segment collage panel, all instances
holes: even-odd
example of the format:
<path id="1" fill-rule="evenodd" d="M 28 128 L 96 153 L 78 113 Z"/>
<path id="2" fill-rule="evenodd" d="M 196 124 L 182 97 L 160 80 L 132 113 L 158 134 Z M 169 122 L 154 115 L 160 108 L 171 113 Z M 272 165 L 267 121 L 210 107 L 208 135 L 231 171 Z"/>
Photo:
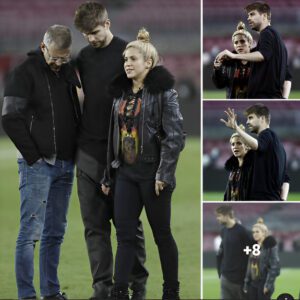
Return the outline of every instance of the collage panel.
<path id="1" fill-rule="evenodd" d="M 202 299 L 249 299 L 253 300 L 272 299 L 299 299 L 299 288 L 298 279 L 300 275 L 299 253 L 300 227 L 299 213 L 300 203 L 278 203 L 263 202 L 259 203 L 203 203 L 203 268 L 202 272 L 203 288 Z"/>
<path id="2" fill-rule="evenodd" d="M 300 2 L 296 0 L 272 0 L 268 1 L 230 0 L 203 0 L 203 53 L 202 57 L 203 77 L 203 99 L 282 99 L 300 99 L 300 94 L 299 33 L 299 18 Z"/>
<path id="3" fill-rule="evenodd" d="M 116 299 L 200 299 L 200 116 L 200 32 L 201 0 L 51 0 L 0 0 L 0 110 L 2 114 L 0 118 L 0 299 L 64 300 L 81 299 L 99 300 Z M 114 159 L 110 160 L 110 146 L 115 150 Z M 122 222 L 125 214 L 131 221 Z"/>
<path id="4" fill-rule="evenodd" d="M 300 102 L 295 101 L 203 101 L 203 154 L 202 158 L 203 178 L 203 201 L 210 201 L 253 201 L 257 200 L 280 201 L 295 201 L 300 200 L 299 180 L 300 176 L 299 159 L 300 148 L 299 139 L 299 126 Z M 234 130 L 228 122 L 230 113 L 236 116 L 238 130 Z M 259 118 L 254 113 L 263 114 Z"/>

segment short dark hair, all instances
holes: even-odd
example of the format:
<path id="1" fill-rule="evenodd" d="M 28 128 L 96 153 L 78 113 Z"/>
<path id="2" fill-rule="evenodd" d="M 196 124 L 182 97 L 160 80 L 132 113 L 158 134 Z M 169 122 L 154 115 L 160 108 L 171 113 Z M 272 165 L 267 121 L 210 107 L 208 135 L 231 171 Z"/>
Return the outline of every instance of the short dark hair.
<path id="1" fill-rule="evenodd" d="M 270 6 L 266 3 L 261 1 L 257 1 L 247 5 L 245 8 L 246 12 L 249 13 L 250 11 L 257 10 L 260 14 L 265 13 L 267 14 L 268 20 L 271 20 L 271 10 Z"/>
<path id="2" fill-rule="evenodd" d="M 259 117 L 263 116 L 265 117 L 267 122 L 270 123 L 271 116 L 269 111 L 268 107 L 261 103 L 257 103 L 247 108 L 244 113 L 247 116 L 251 114 L 254 114 Z"/>
<path id="3" fill-rule="evenodd" d="M 66 49 L 70 47 L 72 42 L 72 38 L 70 29 L 66 26 L 62 25 L 57 25 L 57 24 L 49 27 L 44 35 L 43 41 L 47 48 L 51 45 L 49 44 L 54 44 L 56 49 Z"/>
<path id="4" fill-rule="evenodd" d="M 215 210 L 216 214 L 226 215 L 230 217 L 230 218 L 234 218 L 234 212 L 232 206 L 228 205 L 223 205 L 221 206 L 220 206 Z"/>
<path id="5" fill-rule="evenodd" d="M 84 32 L 86 33 L 90 32 L 96 27 L 100 25 L 104 25 L 105 22 L 108 18 L 108 14 L 106 9 L 104 6 L 97 2 L 90 2 L 90 1 L 80 5 L 76 10 L 75 12 L 74 21 L 75 26 L 80 32 Z"/>

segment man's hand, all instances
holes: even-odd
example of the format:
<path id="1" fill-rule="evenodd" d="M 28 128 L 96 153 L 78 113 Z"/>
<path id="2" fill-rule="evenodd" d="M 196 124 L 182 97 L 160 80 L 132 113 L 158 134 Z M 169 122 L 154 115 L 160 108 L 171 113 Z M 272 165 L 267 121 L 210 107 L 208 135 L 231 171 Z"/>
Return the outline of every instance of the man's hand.
<path id="1" fill-rule="evenodd" d="M 108 195 L 110 191 L 110 187 L 107 186 L 103 184 L 101 186 L 102 192 L 106 195 Z"/>
<path id="2" fill-rule="evenodd" d="M 227 50 L 225 50 L 221 52 L 217 55 L 216 60 L 217 61 L 223 62 L 225 60 L 230 60 L 235 58 L 235 54 L 230 51 L 226 49 Z"/>
<path id="3" fill-rule="evenodd" d="M 229 108 L 223 112 L 227 113 L 226 114 L 228 118 L 227 121 L 223 119 L 220 119 L 220 121 L 224 123 L 226 126 L 235 130 L 236 130 L 237 126 L 237 116 L 234 111 L 234 109 Z"/>
<path id="4" fill-rule="evenodd" d="M 263 292 L 265 295 L 270 291 L 265 287 L 264 286 Z"/>
<path id="5" fill-rule="evenodd" d="M 155 183 L 155 192 L 158 197 L 160 193 L 160 191 L 162 191 L 164 189 L 165 183 L 161 181 L 156 180 Z"/>

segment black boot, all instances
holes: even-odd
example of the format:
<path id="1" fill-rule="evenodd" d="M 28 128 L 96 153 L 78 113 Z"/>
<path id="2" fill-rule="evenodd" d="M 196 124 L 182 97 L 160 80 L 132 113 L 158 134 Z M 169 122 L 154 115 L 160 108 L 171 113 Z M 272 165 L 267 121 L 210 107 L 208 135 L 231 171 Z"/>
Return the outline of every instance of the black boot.
<path id="1" fill-rule="evenodd" d="M 165 283 L 163 285 L 163 293 L 162 300 L 180 300 L 179 293 L 179 281 L 178 283 L 171 286 L 170 286 Z"/>
<path id="2" fill-rule="evenodd" d="M 111 300 L 129 300 L 129 296 L 128 289 L 127 287 L 122 287 L 114 286 L 111 293 Z"/>
<path id="3" fill-rule="evenodd" d="M 133 283 L 130 287 L 130 288 L 132 291 L 132 293 L 130 299 L 133 300 L 145 300 L 146 298 L 146 286 L 145 284 L 137 283 Z"/>

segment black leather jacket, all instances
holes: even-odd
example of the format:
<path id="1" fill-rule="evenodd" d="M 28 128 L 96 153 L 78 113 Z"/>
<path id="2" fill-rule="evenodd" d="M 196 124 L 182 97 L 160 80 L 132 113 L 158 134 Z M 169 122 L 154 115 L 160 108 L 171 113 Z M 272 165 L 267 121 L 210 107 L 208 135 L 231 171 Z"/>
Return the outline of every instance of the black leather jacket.
<path id="1" fill-rule="evenodd" d="M 155 178 L 168 184 L 175 188 L 175 171 L 180 152 L 184 146 L 183 119 L 179 109 L 177 97 L 177 92 L 173 89 L 174 80 L 171 74 L 162 66 L 157 66 L 150 71 L 145 79 L 142 97 L 142 103 L 141 114 L 139 119 L 138 130 L 140 144 L 138 153 L 140 161 L 158 163 L 158 167 Z M 114 96 L 114 100 L 110 123 L 107 163 L 107 169 L 104 178 L 102 182 L 107 185 L 111 184 L 113 169 L 117 169 L 121 163 L 119 156 L 119 152 L 120 136 L 119 137 L 120 128 L 118 115 L 120 102 L 125 93 L 131 88 L 131 81 L 127 78 L 125 72 L 115 79 L 110 87 L 110 91 Z"/>
<path id="2" fill-rule="evenodd" d="M 215 85 L 218 89 L 221 89 L 226 88 L 226 98 L 229 99 L 233 99 L 233 84 L 235 71 L 239 68 L 237 67 L 242 63 L 238 60 L 232 60 L 224 62 L 219 68 L 213 68 L 213 71 L 212 80 Z"/>
<path id="3" fill-rule="evenodd" d="M 274 291 L 274 285 L 276 277 L 280 275 L 280 264 L 279 260 L 277 242 L 273 236 L 267 236 L 263 242 L 260 248 L 259 265 L 259 271 L 260 277 L 264 284 L 264 287 L 268 289 L 270 296 Z M 245 282 L 244 290 L 248 288 L 248 284 L 251 284 L 251 255 L 249 258 L 247 270 L 244 282 Z"/>
<path id="4" fill-rule="evenodd" d="M 254 199 L 250 199 L 250 195 L 252 182 L 253 170 L 254 156 L 254 152 L 253 150 L 249 150 L 246 154 L 244 158 L 243 164 L 241 168 L 241 174 L 238 186 L 239 194 L 239 199 L 237 200 L 252 200 Z M 231 173 L 239 168 L 239 166 L 238 159 L 233 155 L 226 161 L 225 166 L 225 170 Z M 224 195 L 224 201 L 232 201 L 230 193 L 231 191 L 230 182 L 228 179 L 227 183 L 226 188 Z"/>
<path id="5" fill-rule="evenodd" d="M 4 95 L 4 101 L 2 111 L 2 120 L 3 128 L 14 143 L 28 164 L 31 165 L 41 157 L 49 157 L 56 153 L 56 133 L 55 110 L 60 108 L 55 107 L 54 97 L 47 73 L 48 66 L 43 57 L 41 50 L 28 52 L 28 57 L 24 62 L 11 72 L 6 81 Z M 77 95 L 76 87 L 81 87 L 74 68 L 69 64 L 64 64 L 61 68 L 59 75 L 61 80 L 66 82 L 68 87 L 69 97 L 73 111 L 74 125 L 78 126 L 81 114 L 79 101 Z"/>

